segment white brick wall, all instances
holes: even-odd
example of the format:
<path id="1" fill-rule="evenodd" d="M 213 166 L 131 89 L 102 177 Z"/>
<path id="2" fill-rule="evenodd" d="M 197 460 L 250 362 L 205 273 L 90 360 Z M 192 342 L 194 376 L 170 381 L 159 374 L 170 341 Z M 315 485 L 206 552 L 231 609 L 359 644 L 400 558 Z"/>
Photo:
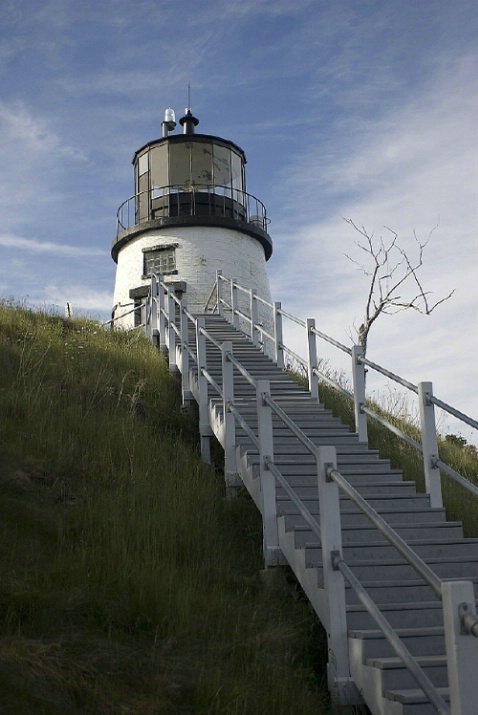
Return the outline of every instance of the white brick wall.
<path id="1" fill-rule="evenodd" d="M 143 248 L 172 244 L 178 244 L 176 251 L 176 263 L 178 274 L 170 277 L 171 280 L 185 281 L 187 285 L 186 294 L 189 309 L 193 314 L 202 312 L 215 280 L 216 270 L 221 270 L 224 276 L 234 278 L 244 287 L 256 289 L 258 294 L 266 300 L 271 301 L 270 289 L 263 249 L 259 241 L 237 230 L 223 228 L 195 227 L 179 227 L 160 230 L 155 229 L 143 233 L 126 244 L 119 252 L 114 295 L 115 314 L 120 315 L 128 309 L 121 306 L 131 306 L 130 289 L 149 284 L 149 279 L 143 279 Z M 133 326 L 133 314 L 121 321 L 121 327 L 128 328 Z"/>

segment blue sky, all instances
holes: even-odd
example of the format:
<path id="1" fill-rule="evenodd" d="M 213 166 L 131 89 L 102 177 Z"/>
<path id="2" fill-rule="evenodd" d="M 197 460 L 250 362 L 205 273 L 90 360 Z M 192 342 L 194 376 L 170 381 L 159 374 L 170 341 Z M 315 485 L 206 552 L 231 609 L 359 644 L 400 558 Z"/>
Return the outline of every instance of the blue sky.
<path id="1" fill-rule="evenodd" d="M 192 84 L 192 108 L 201 121 L 199 131 L 228 138 L 245 149 L 248 159 L 248 190 L 266 203 L 275 250 L 269 266 L 273 295 L 286 309 L 302 317 L 315 316 L 321 329 L 347 343 L 354 324 L 360 324 L 367 290 L 366 280 L 343 255 L 354 254 L 355 234 L 342 218 L 350 218 L 380 235 L 386 225 L 397 231 L 406 250 L 413 251 L 413 230 L 422 239 L 438 224 L 427 249 L 422 273 L 424 286 L 438 298 L 456 287 L 453 298 L 427 317 L 409 312 L 380 320 L 371 333 L 368 356 L 412 381 L 433 380 L 436 395 L 477 417 L 477 323 L 478 133 L 478 9 L 475 0 L 155 0 L 39 0 L 0 0 L 0 296 L 60 308 L 69 300 L 76 311 L 102 317 L 110 313 L 115 267 L 109 253 L 118 205 L 133 193 L 132 153 L 144 143 L 159 136 L 164 109 L 171 105 L 180 116 L 187 103 L 187 85 Z M 379 380 L 373 389 L 388 390 Z"/>

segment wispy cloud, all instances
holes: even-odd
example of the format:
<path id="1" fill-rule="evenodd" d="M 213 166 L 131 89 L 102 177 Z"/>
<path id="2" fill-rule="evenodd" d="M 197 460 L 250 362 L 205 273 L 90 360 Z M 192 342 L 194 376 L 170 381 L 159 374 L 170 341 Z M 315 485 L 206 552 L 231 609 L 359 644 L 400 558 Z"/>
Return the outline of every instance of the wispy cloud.
<path id="1" fill-rule="evenodd" d="M 62 244 L 51 242 L 39 241 L 34 239 L 30 239 L 10 234 L 0 234 L 0 245 L 5 248 L 20 249 L 30 252 L 41 253 L 52 253 L 56 255 L 73 256 L 103 256 L 107 255 L 107 251 L 93 247 L 73 245 Z"/>
<path id="2" fill-rule="evenodd" d="M 87 312 L 109 317 L 111 301 L 111 293 L 108 291 L 94 290 L 89 284 L 71 283 L 66 282 L 64 285 L 50 284 L 45 287 L 42 298 L 44 303 L 64 307 L 67 302 L 71 304 L 74 313 L 83 313 Z"/>
<path id="3" fill-rule="evenodd" d="M 32 160 L 41 155 L 42 161 L 45 154 L 52 154 L 59 158 L 65 159 L 85 160 L 86 158 L 83 152 L 76 147 L 65 144 L 46 121 L 29 109 L 23 101 L 16 100 L 11 102 L 0 102 L 0 128 L 2 132 L 2 153 L 8 150 L 15 150 L 17 155 L 28 157 Z"/>
<path id="4" fill-rule="evenodd" d="M 0 206 L 3 232 L 8 235 L 20 235 L 33 232 L 37 238 L 50 238 L 53 223 L 58 224 L 64 215 L 73 218 L 81 201 L 81 196 L 73 200 L 76 173 L 88 166 L 88 160 L 82 148 L 66 139 L 56 127 L 58 123 L 54 116 L 45 115 L 35 110 L 33 103 L 17 100 L 0 102 L 0 130 L 2 138 L 0 145 Z M 64 231 L 71 224 L 62 222 Z"/>

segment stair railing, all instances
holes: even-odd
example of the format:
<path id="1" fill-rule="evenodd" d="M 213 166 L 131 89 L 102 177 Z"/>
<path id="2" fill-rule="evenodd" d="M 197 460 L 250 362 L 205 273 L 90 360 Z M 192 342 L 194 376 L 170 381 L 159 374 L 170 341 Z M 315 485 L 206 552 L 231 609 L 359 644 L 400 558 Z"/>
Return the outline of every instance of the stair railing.
<path id="1" fill-rule="evenodd" d="M 464 581 L 442 582 L 427 565 L 358 493 L 337 469 L 335 447 L 316 447 L 271 396 L 269 381 L 255 379 L 234 356 L 232 342 L 219 343 L 206 329 L 204 317 L 195 318 L 188 312 L 183 300 L 177 297 L 157 275 L 152 280 L 147 303 L 147 331 L 154 340 L 156 324 L 160 326 L 157 343 L 168 347 L 170 370 L 189 373 L 189 359 L 196 363 L 200 419 L 201 451 L 204 459 L 210 461 L 210 438 L 213 433 L 210 425 L 208 387 L 212 387 L 222 401 L 222 427 L 220 435 L 225 451 L 225 470 L 226 488 L 236 484 L 236 421 L 259 451 L 261 509 L 263 521 L 263 549 L 266 566 L 282 563 L 278 533 L 276 487 L 282 487 L 321 543 L 324 581 L 327 605 L 326 621 L 330 659 L 328 667 L 329 688 L 335 701 L 343 704 L 357 702 L 358 696 L 350 674 L 345 598 L 346 579 L 396 652 L 413 675 L 440 715 L 473 715 L 475 679 L 478 671 L 478 651 L 467 635 L 478 636 L 478 618 L 476 614 L 473 583 Z M 339 488 L 347 495 L 430 586 L 443 601 L 451 705 L 450 709 L 348 566 L 342 555 L 339 497 Z M 272 414 L 276 415 L 314 457 L 317 465 L 320 518 L 320 526 L 283 476 L 274 461 L 274 442 Z M 234 397 L 234 367 L 254 387 L 258 426 L 257 437 L 241 415 Z M 217 383 L 207 369 L 207 342 L 221 353 L 221 384 Z M 189 321 L 196 326 L 196 355 L 189 347 L 188 335 Z M 315 328 L 312 320 L 306 323 L 308 334 L 314 334 Z M 312 350 L 308 351 L 310 361 L 317 359 Z M 223 299 L 218 294 L 218 305 Z"/>
<path id="2" fill-rule="evenodd" d="M 307 376 L 309 388 L 312 397 L 319 399 L 321 381 L 337 390 L 354 404 L 355 429 L 360 441 L 368 442 L 367 416 L 379 423 L 422 454 L 426 489 L 430 496 L 431 506 L 438 508 L 443 507 L 440 470 L 448 475 L 473 494 L 478 497 L 478 487 L 438 457 L 438 438 L 434 408 L 438 407 L 470 427 L 478 429 L 477 421 L 434 396 L 432 382 L 422 382 L 416 385 L 365 357 L 360 346 L 348 347 L 316 328 L 314 319 L 302 320 L 282 309 L 280 304 L 266 301 L 232 279 L 224 276 L 218 271 L 216 278 L 217 285 L 222 287 L 218 293 L 219 313 L 227 318 L 227 312 L 243 320 L 241 326 L 254 343 L 264 345 L 264 336 L 272 341 L 272 357 L 280 356 L 278 364 L 284 365 L 284 354 L 288 355 L 301 366 Z M 365 385 L 365 372 L 367 368 L 383 375 L 419 397 L 421 444 L 370 407 L 366 400 Z M 353 391 L 351 392 L 320 370 L 320 363 L 316 343 L 317 339 L 322 340 L 350 356 Z M 259 303 L 270 310 L 270 323 L 275 326 L 273 334 L 265 331 L 263 326 L 255 320 L 256 310 L 249 307 L 249 314 L 235 307 L 233 299 L 229 304 L 223 296 L 235 290 L 250 294 L 250 307 Z M 302 357 L 283 342 L 283 317 L 305 329 L 307 360 Z"/>
<path id="3" fill-rule="evenodd" d="M 271 356 L 280 368 L 284 367 L 284 352 L 282 325 L 282 317 L 281 302 L 272 303 L 264 299 L 253 289 L 243 287 L 233 278 L 226 278 L 217 270 L 215 286 L 225 285 L 219 289 L 217 294 L 218 308 L 218 313 L 225 317 L 225 313 L 229 312 L 232 318 L 231 323 L 238 329 L 242 329 L 251 339 L 254 344 L 269 352 L 266 348 L 265 339 L 270 340 L 271 350 Z M 268 331 L 258 319 L 258 303 L 263 305 L 271 310 L 271 319 L 272 333 Z M 247 296 L 247 303 L 248 313 L 240 309 L 238 295 L 239 291 Z M 226 290 L 230 297 L 230 304 L 225 298 Z"/>
<path id="4" fill-rule="evenodd" d="M 291 431 L 316 459 L 319 497 L 320 528 L 299 498 L 290 487 L 272 460 L 261 452 L 261 460 L 304 517 L 321 543 L 324 584 L 327 603 L 327 619 L 328 647 L 333 656 L 328 665 L 329 689 L 342 704 L 354 702 L 351 690 L 346 616 L 345 579 L 347 580 L 398 656 L 416 680 L 440 715 L 472 715 L 474 679 L 466 677 L 474 669 L 478 673 L 478 650 L 466 635 L 473 633 L 476 614 L 473 582 L 442 582 L 429 567 L 398 534 L 361 496 L 337 469 L 335 447 L 317 447 L 288 416 L 271 396 L 270 392 L 264 391 L 261 396 L 263 402 Z M 342 556 L 341 523 L 339 501 L 339 488 L 350 498 L 417 572 L 443 602 L 447 655 L 450 671 L 450 686 L 452 709 L 450 709 L 414 657 L 409 651 L 350 569 Z M 460 597 L 470 617 L 470 627 L 467 633 L 463 633 L 464 619 L 459 617 Z"/>
<path id="5" fill-rule="evenodd" d="M 472 581 L 442 581 L 385 520 L 378 514 L 337 469 L 334 451 L 324 456 L 319 448 L 320 467 L 318 471 L 320 515 L 321 523 L 326 519 L 329 525 L 325 530 L 321 529 L 324 572 L 326 568 L 341 572 L 396 653 L 408 669 L 440 715 L 473 715 L 476 710 L 476 674 L 478 670 L 478 649 L 470 635 L 478 636 L 478 618 L 476 614 L 474 587 Z M 427 583 L 442 602 L 444 616 L 446 651 L 450 692 L 450 708 L 363 587 L 342 556 L 339 496 L 339 490 L 346 494 Z M 336 588 L 341 591 L 345 585 L 339 581 Z M 335 598 L 335 593 L 329 593 L 329 598 Z M 327 530 L 332 529 L 332 536 Z"/>
<path id="6" fill-rule="evenodd" d="M 265 564 L 270 566 L 279 563 L 280 550 L 277 527 L 276 486 L 282 487 L 321 543 L 325 593 L 327 602 L 327 617 L 328 651 L 332 654 L 328 666 L 328 685 L 337 703 L 350 704 L 358 701 L 358 695 L 351 679 L 346 616 L 345 579 L 347 580 L 398 656 L 416 680 L 440 715 L 473 715 L 468 703 L 473 703 L 470 688 L 474 688 L 474 680 L 463 676 L 471 667 L 478 668 L 478 650 L 468 641 L 463 646 L 463 618 L 457 620 L 459 598 L 463 598 L 470 616 L 470 626 L 475 627 L 474 589 L 472 582 L 442 582 L 428 566 L 398 534 L 358 493 L 337 470 L 335 447 L 317 447 L 291 419 L 271 396 L 269 380 L 255 380 L 233 356 L 231 343 L 224 343 L 223 348 L 223 370 L 229 360 L 256 388 L 258 427 L 258 438 L 248 429 L 249 436 L 258 449 L 261 485 L 261 510 L 263 518 L 263 539 Z M 459 683 L 459 687 L 451 688 L 453 692 L 451 710 L 402 641 L 342 558 L 341 526 L 339 502 L 339 487 L 345 492 L 443 601 L 447 648 L 447 660 Z M 272 414 L 276 415 L 314 456 L 317 464 L 320 518 L 320 526 L 283 476 L 274 462 Z M 240 414 L 232 401 L 223 407 L 235 416 Z"/>
<path id="7" fill-rule="evenodd" d="M 478 650 L 468 635 L 478 635 L 478 620 L 476 613 L 473 582 L 463 581 L 441 581 L 430 568 L 399 535 L 361 496 L 337 469 L 335 447 L 317 447 L 291 419 L 271 396 L 268 381 L 257 381 L 257 394 L 261 483 L 263 490 L 269 472 L 269 498 L 275 500 L 276 487 L 271 478 L 283 488 L 321 543 L 324 580 L 327 604 L 327 617 L 328 649 L 333 655 L 328 664 L 329 688 L 339 703 L 344 704 L 356 702 L 350 671 L 346 617 L 345 580 L 347 580 L 394 650 L 428 697 L 439 715 L 473 715 L 476 703 L 473 696 L 475 681 L 471 674 L 478 671 Z M 339 499 L 339 488 L 348 496 L 417 572 L 443 602 L 447 659 L 449 671 L 451 710 L 435 687 L 343 559 Z M 319 497 L 320 527 L 273 462 L 272 412 L 282 421 L 316 459 Z M 279 548 L 277 532 L 269 525 L 270 541 Z M 267 537 L 264 536 L 265 557 L 267 560 Z M 267 511 L 263 511 L 265 535 Z M 265 435 L 266 444 L 261 444 L 261 435 Z M 269 517 L 274 510 L 269 508 Z M 469 617 L 467 624 L 464 613 Z"/>
<path id="8" fill-rule="evenodd" d="M 113 328 L 116 321 L 118 321 L 130 315 L 138 310 L 141 310 L 146 307 L 146 303 L 144 302 L 135 306 L 124 313 L 117 315 L 113 318 L 100 324 L 101 327 L 111 326 Z M 145 327 L 144 322 L 141 327 Z M 134 326 L 139 327 L 141 326 Z"/>
<path id="9" fill-rule="evenodd" d="M 218 305 L 217 304 L 217 297 L 216 302 L 212 305 L 212 301 L 217 295 L 217 280 L 212 287 L 204 307 L 204 313 L 214 313 L 217 309 Z"/>

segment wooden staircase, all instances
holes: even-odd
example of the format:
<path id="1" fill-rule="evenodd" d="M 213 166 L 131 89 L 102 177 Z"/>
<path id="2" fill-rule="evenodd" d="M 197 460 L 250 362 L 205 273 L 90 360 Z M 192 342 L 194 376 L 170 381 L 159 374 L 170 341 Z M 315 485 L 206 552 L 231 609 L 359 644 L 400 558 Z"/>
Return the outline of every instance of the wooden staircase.
<path id="1" fill-rule="evenodd" d="M 473 581 L 477 597 L 478 582 L 478 539 L 464 538 L 461 522 L 447 522 L 444 508 L 431 508 L 428 495 L 417 493 L 415 483 L 405 480 L 401 471 L 393 468 L 353 433 L 265 355 L 245 336 L 219 315 L 207 315 L 205 328 L 218 344 L 232 342 L 234 356 L 255 379 L 269 379 L 273 399 L 316 446 L 334 446 L 337 454 L 337 469 L 433 570 L 440 579 Z M 343 557 L 444 699 L 449 702 L 447 666 L 442 603 L 432 589 L 347 496 L 340 497 Z M 374 715 L 434 715 L 437 711 L 392 648 L 350 586 L 346 586 L 346 613 L 351 675 L 358 692 Z M 317 537 L 282 487 L 278 487 L 276 501 L 281 559 L 291 567 L 323 624 L 327 628 L 327 600 L 324 588 L 321 546 Z M 317 465 L 310 453 L 277 416 L 273 415 L 274 463 L 315 520 L 320 523 L 317 482 Z M 258 449 L 252 438 L 236 423 L 236 467 L 239 477 L 260 510 L 261 504 Z M 255 388 L 234 367 L 234 405 L 253 433 L 259 432 Z M 223 402 L 210 384 L 208 390 L 209 427 L 225 449 Z M 207 372 L 218 385 L 222 386 L 221 354 L 215 344 L 207 342 Z M 199 401 L 198 369 L 194 361 L 189 361 L 189 385 L 193 396 Z M 190 349 L 196 351 L 196 335 L 190 330 Z"/>

